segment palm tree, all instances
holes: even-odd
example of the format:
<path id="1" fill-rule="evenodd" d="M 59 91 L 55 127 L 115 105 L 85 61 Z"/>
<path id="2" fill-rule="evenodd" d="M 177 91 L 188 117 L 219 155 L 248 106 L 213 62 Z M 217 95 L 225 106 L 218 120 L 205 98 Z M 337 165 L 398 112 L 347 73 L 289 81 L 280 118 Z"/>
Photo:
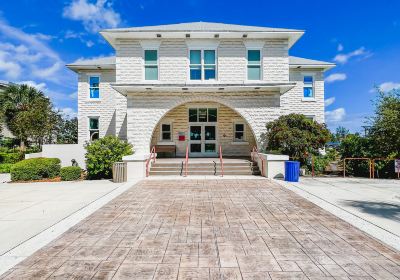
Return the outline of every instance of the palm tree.
<path id="1" fill-rule="evenodd" d="M 10 130 L 20 141 L 20 148 L 22 151 L 25 150 L 25 143 L 28 139 L 30 137 L 29 133 L 30 127 L 29 128 L 30 123 L 25 120 L 21 121 L 21 113 L 25 113 L 31 111 L 35 106 L 38 102 L 51 102 L 44 95 L 41 91 L 33 87 L 26 85 L 17 85 L 13 84 L 0 93 L 0 106 L 1 114 L 3 115 L 5 123 Z"/>

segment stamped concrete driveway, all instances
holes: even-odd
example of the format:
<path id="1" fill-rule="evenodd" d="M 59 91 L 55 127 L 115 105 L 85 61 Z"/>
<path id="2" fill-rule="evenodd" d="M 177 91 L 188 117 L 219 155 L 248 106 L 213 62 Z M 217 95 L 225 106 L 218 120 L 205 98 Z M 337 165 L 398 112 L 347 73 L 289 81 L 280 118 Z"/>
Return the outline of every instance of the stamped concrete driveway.
<path id="1" fill-rule="evenodd" d="M 37 278 L 76 279 L 270 279 L 398 279 L 400 275 L 400 253 L 378 242 L 352 226 L 297 195 L 291 191 L 266 180 L 200 180 L 160 181 L 146 180 L 133 187 L 69 230 L 59 238 L 43 248 L 2 276 L 5 279 L 33 279 Z"/>

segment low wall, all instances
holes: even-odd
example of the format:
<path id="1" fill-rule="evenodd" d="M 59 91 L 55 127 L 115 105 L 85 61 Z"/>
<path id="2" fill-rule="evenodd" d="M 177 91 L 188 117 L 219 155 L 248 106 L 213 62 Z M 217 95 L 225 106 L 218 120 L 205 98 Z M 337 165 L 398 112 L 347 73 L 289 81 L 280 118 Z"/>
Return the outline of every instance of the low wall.
<path id="1" fill-rule="evenodd" d="M 75 159 L 80 167 L 85 168 L 85 155 L 86 151 L 83 144 L 49 144 L 42 146 L 42 152 L 38 153 L 28 154 L 25 155 L 25 159 L 32 158 L 44 157 L 49 158 L 59 158 L 61 161 L 61 166 L 72 166 L 71 159 Z"/>

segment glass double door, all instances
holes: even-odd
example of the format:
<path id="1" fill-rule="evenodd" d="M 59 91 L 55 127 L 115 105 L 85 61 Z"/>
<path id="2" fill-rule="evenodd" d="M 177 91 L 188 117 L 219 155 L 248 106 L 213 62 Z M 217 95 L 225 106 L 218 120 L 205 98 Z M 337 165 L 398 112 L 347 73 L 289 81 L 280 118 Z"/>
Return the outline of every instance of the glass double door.
<path id="1" fill-rule="evenodd" d="M 216 125 L 210 124 L 197 124 L 189 126 L 189 151 L 191 156 L 217 156 L 217 136 Z"/>

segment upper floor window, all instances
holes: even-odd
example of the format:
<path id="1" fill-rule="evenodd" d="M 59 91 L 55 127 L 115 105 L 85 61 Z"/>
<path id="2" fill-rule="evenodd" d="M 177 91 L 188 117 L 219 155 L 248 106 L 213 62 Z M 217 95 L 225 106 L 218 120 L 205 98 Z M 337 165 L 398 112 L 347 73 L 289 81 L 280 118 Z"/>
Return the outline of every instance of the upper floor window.
<path id="1" fill-rule="evenodd" d="M 247 53 L 248 64 L 247 69 L 247 79 L 250 80 L 261 80 L 261 51 L 259 50 L 248 50 Z"/>
<path id="2" fill-rule="evenodd" d="M 100 97 L 100 89 L 99 91 L 100 77 L 98 76 L 90 76 L 89 79 L 89 87 L 90 99 L 99 99 Z"/>
<path id="3" fill-rule="evenodd" d="M 190 50 L 190 80 L 212 80 L 216 79 L 216 55 L 215 50 Z"/>
<path id="4" fill-rule="evenodd" d="M 99 139 L 99 117 L 90 117 L 89 120 L 89 137 L 90 141 L 93 141 Z"/>
<path id="5" fill-rule="evenodd" d="M 309 75 L 303 77 L 303 97 L 306 98 L 314 98 L 314 80 L 313 76 L 309 76 Z"/>
<path id="6" fill-rule="evenodd" d="M 158 80 L 158 51 L 156 50 L 146 50 L 144 51 L 145 65 L 145 80 Z"/>

